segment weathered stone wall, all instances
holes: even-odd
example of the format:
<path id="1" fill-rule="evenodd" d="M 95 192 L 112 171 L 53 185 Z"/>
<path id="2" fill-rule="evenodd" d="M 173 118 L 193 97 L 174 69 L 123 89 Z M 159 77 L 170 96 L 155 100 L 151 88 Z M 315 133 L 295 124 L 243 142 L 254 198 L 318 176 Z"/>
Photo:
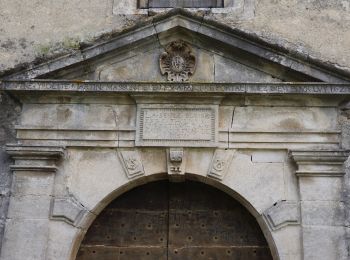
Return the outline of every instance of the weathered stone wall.
<path id="1" fill-rule="evenodd" d="M 3 235 L 4 227 L 7 211 L 9 200 L 10 193 L 10 189 L 12 177 L 9 170 L 9 165 L 11 162 L 8 156 L 5 151 L 5 146 L 7 143 L 14 142 L 15 138 L 15 133 L 14 126 L 17 121 L 18 116 L 21 108 L 18 103 L 5 93 L 0 93 L 0 251 L 1 249 L 1 243 Z"/>
<path id="2" fill-rule="evenodd" d="M 348 256 L 350 256 L 350 159 L 348 159 L 345 164 L 346 174 L 344 180 L 343 194 L 342 199 L 344 203 L 344 210 L 346 234 L 345 240 L 348 246 Z M 350 104 L 349 102 L 342 105 L 339 120 L 342 127 L 342 148 L 350 151 Z"/>
<path id="3" fill-rule="evenodd" d="M 33 0 L 29 1 L 11 0 L 0 0 L 0 72 L 34 60 L 67 52 L 77 49 L 101 35 L 122 30 L 137 22 L 148 18 L 149 13 L 135 9 L 136 0 L 122 0 L 55 1 Z M 350 0 L 239 0 L 235 1 L 236 5 L 222 12 L 218 10 L 203 12 L 207 18 L 218 20 L 230 25 L 259 35 L 272 42 L 295 47 L 300 51 L 344 69 L 350 70 L 350 30 L 347 30 L 350 26 Z"/>

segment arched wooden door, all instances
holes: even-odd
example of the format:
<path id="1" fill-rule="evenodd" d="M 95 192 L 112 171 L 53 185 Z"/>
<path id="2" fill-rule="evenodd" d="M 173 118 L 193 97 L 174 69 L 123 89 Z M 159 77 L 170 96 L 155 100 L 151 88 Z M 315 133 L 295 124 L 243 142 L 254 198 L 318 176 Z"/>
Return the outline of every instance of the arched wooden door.
<path id="1" fill-rule="evenodd" d="M 154 259 L 158 260 L 167 259 L 177 260 L 196 259 L 216 259 L 220 260 L 229 259 L 251 260 L 256 259 L 263 260 L 272 259 L 269 248 L 260 228 L 253 216 L 239 203 L 223 192 L 204 184 L 188 181 L 181 183 L 172 183 L 165 181 L 158 181 L 134 189 L 120 196 L 101 212 L 89 229 L 82 243 L 77 256 L 78 260 Z"/>

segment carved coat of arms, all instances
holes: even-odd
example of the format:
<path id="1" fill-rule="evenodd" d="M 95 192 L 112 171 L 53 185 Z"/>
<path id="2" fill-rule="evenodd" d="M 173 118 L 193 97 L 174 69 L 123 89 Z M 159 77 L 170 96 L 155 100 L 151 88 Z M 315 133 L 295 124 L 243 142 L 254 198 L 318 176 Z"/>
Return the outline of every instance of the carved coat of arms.
<path id="1" fill-rule="evenodd" d="M 131 179 L 139 176 L 144 175 L 144 170 L 141 157 L 139 153 L 136 151 L 121 151 L 120 150 L 119 155 L 126 171 L 126 173 L 129 179 Z"/>
<path id="2" fill-rule="evenodd" d="M 165 51 L 160 57 L 160 70 L 163 75 L 167 74 L 168 81 L 181 82 L 188 81 L 189 79 L 194 73 L 196 65 L 196 58 L 192 51 L 191 47 L 182 40 L 172 42 L 166 46 Z"/>

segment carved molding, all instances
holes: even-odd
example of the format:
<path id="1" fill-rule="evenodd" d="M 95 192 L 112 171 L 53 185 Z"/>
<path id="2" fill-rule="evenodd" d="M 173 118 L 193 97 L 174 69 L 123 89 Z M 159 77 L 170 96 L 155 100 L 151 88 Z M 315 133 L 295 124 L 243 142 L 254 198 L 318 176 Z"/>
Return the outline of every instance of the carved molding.
<path id="1" fill-rule="evenodd" d="M 180 83 L 174 84 L 170 82 L 102 82 L 82 81 L 78 82 L 74 81 L 31 80 L 29 81 L 4 81 L 0 82 L 0 90 L 26 93 L 27 92 L 35 92 L 39 91 L 48 92 L 64 92 L 62 93 L 76 92 L 119 93 L 136 93 L 145 92 L 150 94 L 161 93 L 194 93 L 207 94 L 211 93 L 220 94 L 279 94 L 284 95 L 293 94 L 312 95 L 317 94 L 340 95 L 346 95 L 350 94 L 350 84 L 300 83 L 213 83 L 200 83 L 196 82 L 186 83 Z"/>
<path id="2" fill-rule="evenodd" d="M 128 178 L 131 179 L 141 176 L 145 174 L 141 156 L 138 151 L 121 151 L 120 150 L 119 155 Z"/>
<path id="3" fill-rule="evenodd" d="M 211 164 L 208 174 L 208 178 L 209 177 L 219 180 L 222 180 L 225 176 L 227 172 L 233 157 L 234 152 L 233 150 L 229 150 L 217 149 L 214 154 Z"/>
<path id="4" fill-rule="evenodd" d="M 171 148 L 167 149 L 167 165 L 169 180 L 175 182 L 180 182 L 185 180 L 186 161 L 184 149 L 182 148 Z"/>
<path id="5" fill-rule="evenodd" d="M 170 43 L 166 46 L 165 51 L 160 57 L 160 68 L 162 75 L 167 75 L 168 81 L 181 82 L 188 81 L 189 79 L 194 73 L 196 65 L 196 57 L 192 52 L 192 48 L 188 44 L 181 40 L 177 40 L 179 41 L 174 41 Z"/>
<path id="6" fill-rule="evenodd" d="M 5 147 L 7 152 L 11 157 L 12 159 L 17 160 L 15 164 L 10 166 L 13 171 L 31 171 L 52 172 L 56 172 L 57 168 L 55 163 L 64 156 L 64 147 L 44 146 L 29 146 L 13 144 L 10 144 Z"/>
<path id="7" fill-rule="evenodd" d="M 67 223 L 72 225 L 77 226 L 82 218 L 87 212 L 87 211 L 75 198 L 71 197 L 65 197 L 61 198 L 53 198 L 51 201 L 50 219 L 55 220 L 63 221 Z"/>
<path id="8" fill-rule="evenodd" d="M 345 169 L 344 162 L 348 159 L 349 153 L 345 151 L 341 150 L 294 150 L 289 152 L 291 156 L 297 165 L 296 175 L 304 177 L 320 177 L 324 176 L 331 177 L 342 177 L 345 173 Z"/>
<path id="9" fill-rule="evenodd" d="M 272 230 L 276 230 L 288 225 L 296 225 L 300 224 L 300 219 L 299 206 L 297 202 L 295 201 L 284 201 L 284 200 L 276 203 L 271 207 L 264 212 L 263 215 Z"/>

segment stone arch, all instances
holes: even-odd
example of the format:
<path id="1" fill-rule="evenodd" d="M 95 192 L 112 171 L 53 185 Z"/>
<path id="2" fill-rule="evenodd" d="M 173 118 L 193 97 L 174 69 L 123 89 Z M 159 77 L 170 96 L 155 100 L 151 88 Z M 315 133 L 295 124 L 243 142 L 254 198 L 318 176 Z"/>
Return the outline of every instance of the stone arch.
<path id="1" fill-rule="evenodd" d="M 116 187 L 113 191 L 106 195 L 104 199 L 99 202 L 93 210 L 94 214 L 86 214 L 81 221 L 82 228 L 78 230 L 74 236 L 73 242 L 70 251 L 70 259 L 75 260 L 82 241 L 87 231 L 96 218 L 105 208 L 109 204 L 123 194 L 135 188 L 151 182 L 170 179 L 167 174 L 158 174 L 160 173 L 149 176 L 145 176 L 129 181 L 120 187 Z M 248 200 L 230 187 L 219 181 L 199 174 L 186 174 L 186 180 L 190 180 L 206 184 L 227 194 L 242 205 L 255 219 L 264 235 L 270 249 L 273 259 L 280 259 L 278 251 L 274 238 L 267 222 Z"/>

